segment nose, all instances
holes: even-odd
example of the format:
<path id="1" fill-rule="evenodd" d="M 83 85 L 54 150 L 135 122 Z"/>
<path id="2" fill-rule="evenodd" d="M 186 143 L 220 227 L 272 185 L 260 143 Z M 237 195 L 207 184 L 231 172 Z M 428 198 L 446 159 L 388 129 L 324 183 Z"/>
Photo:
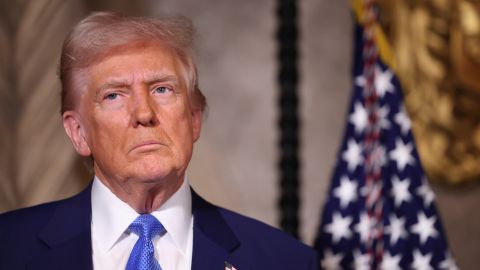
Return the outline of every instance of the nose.
<path id="1" fill-rule="evenodd" d="M 154 126 L 159 122 L 156 116 L 155 109 L 153 102 L 147 91 L 142 91 L 134 96 L 132 115 L 132 123 L 134 127 L 142 126 L 149 127 Z"/>

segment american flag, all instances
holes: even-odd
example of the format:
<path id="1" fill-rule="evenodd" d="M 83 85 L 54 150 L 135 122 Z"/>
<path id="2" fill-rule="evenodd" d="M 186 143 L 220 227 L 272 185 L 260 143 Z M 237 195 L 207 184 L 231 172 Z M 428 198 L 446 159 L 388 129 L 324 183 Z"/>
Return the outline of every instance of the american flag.
<path id="1" fill-rule="evenodd" d="M 382 269 L 386 270 L 415 269 L 458 269 L 449 251 L 443 229 L 434 204 L 434 194 L 430 188 L 417 153 L 411 130 L 411 123 L 405 108 L 398 79 L 378 54 L 378 49 L 370 31 L 368 22 L 362 25 L 356 24 L 355 37 L 353 80 L 353 92 L 347 120 L 346 132 L 340 149 L 334 174 L 324 207 L 321 223 L 315 245 L 323 269 Z"/>

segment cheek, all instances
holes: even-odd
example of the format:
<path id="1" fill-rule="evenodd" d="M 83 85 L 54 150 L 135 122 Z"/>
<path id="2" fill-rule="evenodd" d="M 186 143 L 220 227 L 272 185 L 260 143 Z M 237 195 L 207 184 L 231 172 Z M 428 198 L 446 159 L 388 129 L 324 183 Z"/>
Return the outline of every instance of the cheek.
<path id="1" fill-rule="evenodd" d="M 176 134 L 181 134 L 183 139 L 187 141 L 191 139 L 193 130 L 192 127 L 192 121 L 190 112 L 186 109 L 177 114 L 175 118 L 176 119 L 178 120 L 173 123 L 174 124 L 173 129 L 174 127 Z"/>
<path id="2" fill-rule="evenodd" d="M 193 132 L 191 115 L 187 108 L 180 110 L 177 107 L 177 110 L 173 110 L 169 112 L 168 122 L 164 114 L 163 119 L 163 124 L 160 118 L 160 125 L 161 127 L 174 143 L 175 146 L 182 156 L 191 155 L 192 148 L 193 142 Z"/>
<path id="3" fill-rule="evenodd" d="M 121 144 L 125 131 L 122 127 L 123 124 L 122 119 L 116 116 L 100 117 L 98 116 L 91 119 L 91 123 L 89 133 L 90 140 L 93 147 L 93 152 L 98 151 L 102 151 L 112 152 L 116 150 L 120 149 Z"/>

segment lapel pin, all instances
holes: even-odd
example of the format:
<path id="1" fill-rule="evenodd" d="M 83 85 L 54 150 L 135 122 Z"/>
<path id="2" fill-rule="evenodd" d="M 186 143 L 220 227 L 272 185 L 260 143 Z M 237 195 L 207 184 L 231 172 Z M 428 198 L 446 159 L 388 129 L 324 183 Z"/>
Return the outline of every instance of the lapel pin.
<path id="1" fill-rule="evenodd" d="M 225 261 L 225 270 L 238 270 L 236 268 L 229 263 Z"/>

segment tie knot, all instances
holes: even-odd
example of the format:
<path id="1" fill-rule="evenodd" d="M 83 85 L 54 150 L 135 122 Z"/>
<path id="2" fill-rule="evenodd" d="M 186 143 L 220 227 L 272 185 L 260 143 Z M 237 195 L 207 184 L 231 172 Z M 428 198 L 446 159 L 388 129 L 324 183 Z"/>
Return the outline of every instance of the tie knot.
<path id="1" fill-rule="evenodd" d="M 156 235 L 158 235 L 162 234 L 165 230 L 165 229 L 161 223 L 153 216 L 149 214 L 143 214 L 139 216 L 130 224 L 129 228 L 130 230 L 131 231 L 140 237 L 144 237 L 150 240 L 151 239 Z"/>

